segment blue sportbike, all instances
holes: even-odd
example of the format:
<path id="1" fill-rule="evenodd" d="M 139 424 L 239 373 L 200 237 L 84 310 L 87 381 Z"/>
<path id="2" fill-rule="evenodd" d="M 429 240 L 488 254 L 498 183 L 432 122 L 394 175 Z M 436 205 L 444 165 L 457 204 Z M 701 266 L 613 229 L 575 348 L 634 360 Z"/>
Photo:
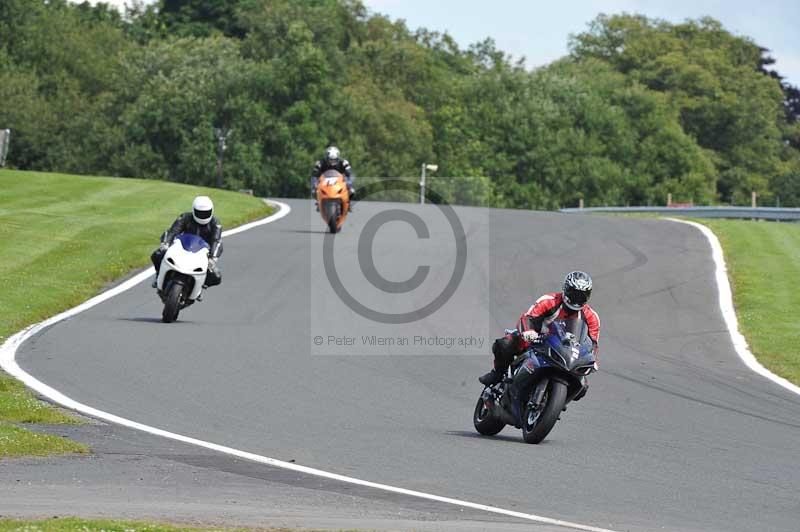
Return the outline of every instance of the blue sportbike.
<path id="1" fill-rule="evenodd" d="M 475 407 L 473 420 L 476 430 L 483 435 L 496 435 L 507 425 L 522 429 L 524 441 L 528 443 L 540 443 L 549 433 L 570 401 L 580 399 L 586 391 L 586 377 L 596 369 L 593 344 L 588 335 L 588 326 L 581 316 L 564 320 L 555 320 L 549 324 L 547 334 L 516 358 L 510 366 L 506 376 L 500 383 L 485 387 Z"/>

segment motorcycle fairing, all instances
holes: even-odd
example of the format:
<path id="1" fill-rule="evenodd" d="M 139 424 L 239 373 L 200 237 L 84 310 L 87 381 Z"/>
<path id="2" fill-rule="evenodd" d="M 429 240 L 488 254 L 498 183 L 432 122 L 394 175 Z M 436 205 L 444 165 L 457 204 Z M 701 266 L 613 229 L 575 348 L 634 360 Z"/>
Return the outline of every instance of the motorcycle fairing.
<path id="1" fill-rule="evenodd" d="M 187 299 L 193 302 L 200 294 L 207 274 L 209 246 L 200 236 L 183 233 L 176 237 L 172 244 L 167 250 L 162 260 L 157 281 L 157 289 L 163 292 L 167 281 L 178 273 L 187 276 L 192 282 L 191 291 Z"/>

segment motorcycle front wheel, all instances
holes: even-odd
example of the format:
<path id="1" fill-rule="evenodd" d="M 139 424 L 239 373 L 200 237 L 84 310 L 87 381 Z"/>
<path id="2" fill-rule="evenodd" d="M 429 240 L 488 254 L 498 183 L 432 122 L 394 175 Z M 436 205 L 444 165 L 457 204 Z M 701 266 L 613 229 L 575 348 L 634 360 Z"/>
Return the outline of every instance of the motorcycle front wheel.
<path id="1" fill-rule="evenodd" d="M 497 419 L 485 405 L 482 397 L 479 398 L 475 408 L 473 416 L 473 422 L 476 430 L 483 435 L 496 435 L 504 428 L 505 423 Z"/>
<path id="2" fill-rule="evenodd" d="M 338 227 L 337 225 L 340 213 L 339 206 L 338 202 L 332 201 L 327 201 L 325 204 L 325 211 L 328 223 L 329 232 L 333 234 L 337 233 Z"/>
<path id="3" fill-rule="evenodd" d="M 162 313 L 162 321 L 165 323 L 170 323 L 177 320 L 180 308 L 180 302 L 183 289 L 183 285 L 179 283 L 172 283 L 165 299 L 163 312 Z"/>
<path id="4" fill-rule="evenodd" d="M 532 388 L 529 398 L 525 407 L 522 427 L 524 442 L 534 444 L 538 444 L 546 437 L 556 423 L 566 401 L 567 393 L 567 387 L 564 383 L 554 380 L 549 380 L 540 404 L 536 405 L 533 401 L 537 387 Z"/>

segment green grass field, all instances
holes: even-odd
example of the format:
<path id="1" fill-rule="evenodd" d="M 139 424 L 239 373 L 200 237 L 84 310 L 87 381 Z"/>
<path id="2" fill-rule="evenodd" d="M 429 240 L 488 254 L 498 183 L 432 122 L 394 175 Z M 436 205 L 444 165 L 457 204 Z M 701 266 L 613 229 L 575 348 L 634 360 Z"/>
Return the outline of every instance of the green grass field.
<path id="1" fill-rule="evenodd" d="M 754 355 L 768 369 L 800 386 L 800 324 L 793 312 L 800 304 L 800 292 L 795 285 L 800 279 L 800 224 L 750 221 L 742 220 L 695 220 L 711 228 L 722 244 L 733 290 L 735 307 L 740 329 L 746 338 Z"/>
<path id="2" fill-rule="evenodd" d="M 45 520 L 22 520 L 0 519 L 0 532 L 204 532 L 219 531 L 232 532 L 245 531 L 243 529 L 187 527 L 157 523 L 134 521 L 88 520 L 67 517 L 65 518 L 53 518 Z M 259 529 L 260 532 L 289 532 L 289 529 Z"/>
<path id="3" fill-rule="evenodd" d="M 210 195 L 215 203 L 215 212 L 226 229 L 266 215 L 271 211 L 261 200 L 239 193 L 147 180 L 74 176 L 5 170 L 0 170 L 0 254 L 3 258 L 3 266 L 0 270 L 0 344 L 18 330 L 76 305 L 97 293 L 109 283 L 135 269 L 148 265 L 150 253 L 157 247 L 160 236 L 179 213 L 190 210 L 193 197 L 200 194 Z M 9 423 L 75 423 L 74 419 L 34 399 L 21 384 L 0 371 L 0 457 L 22 454 L 42 454 L 49 444 L 23 430 L 12 430 Z M 82 450 L 53 438 L 49 447 L 54 452 L 70 452 Z"/>
<path id="4" fill-rule="evenodd" d="M 10 424 L 0 423 L 0 458 L 18 456 L 40 456 L 53 454 L 76 453 L 89 453 L 88 446 L 60 437 L 26 430 Z"/>
<path id="5" fill-rule="evenodd" d="M 69 517 L 40 520 L 22 520 L 0 519 L 0 532 L 209 532 L 213 531 L 236 532 L 243 532 L 249 529 L 185 527 L 178 525 L 171 525 L 138 521 L 87 520 Z M 292 532 L 297 529 L 277 528 L 259 528 L 257 532 Z M 302 529 L 306 532 L 316 532 L 313 530 Z M 343 532 L 357 532 L 352 530 Z"/>

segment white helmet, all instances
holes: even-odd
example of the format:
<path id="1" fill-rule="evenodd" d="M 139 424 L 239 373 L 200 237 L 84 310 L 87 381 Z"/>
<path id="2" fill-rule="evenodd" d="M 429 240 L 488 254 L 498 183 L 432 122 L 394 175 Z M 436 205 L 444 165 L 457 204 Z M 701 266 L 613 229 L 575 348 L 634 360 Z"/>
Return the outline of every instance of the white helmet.
<path id="1" fill-rule="evenodd" d="M 331 165 L 335 165 L 339 163 L 340 152 L 338 148 L 334 146 L 331 146 L 326 149 L 325 155 L 327 162 Z"/>
<path id="2" fill-rule="evenodd" d="M 207 196 L 198 196 L 193 200 L 192 211 L 193 218 L 199 225 L 206 225 L 211 221 L 213 214 L 213 209 L 214 209 L 212 200 Z"/>

